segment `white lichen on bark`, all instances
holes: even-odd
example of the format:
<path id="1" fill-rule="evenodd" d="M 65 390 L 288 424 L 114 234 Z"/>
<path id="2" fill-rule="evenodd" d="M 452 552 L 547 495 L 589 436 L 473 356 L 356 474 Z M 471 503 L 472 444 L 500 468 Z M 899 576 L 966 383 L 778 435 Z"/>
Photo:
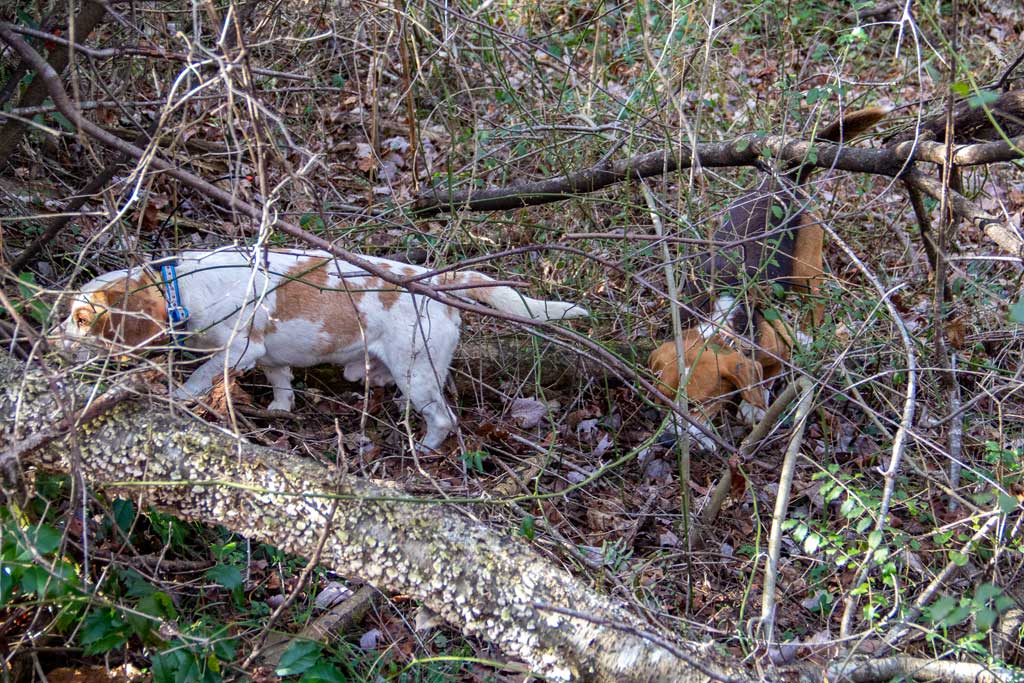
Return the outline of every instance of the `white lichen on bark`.
<path id="1" fill-rule="evenodd" d="M 71 452 L 79 453 L 84 481 L 113 495 L 144 495 L 145 502 L 181 518 L 216 524 L 298 555 L 312 556 L 329 517 L 333 500 L 340 499 L 320 561 L 342 574 L 367 581 L 384 590 L 409 594 L 464 632 L 497 644 L 508 656 L 523 661 L 537 673 L 554 680 L 633 681 L 706 681 L 714 677 L 747 679 L 743 672 L 696 645 L 660 635 L 667 647 L 641 636 L 641 625 L 624 605 L 596 592 L 541 557 L 528 542 L 469 521 L 454 507 L 416 502 L 392 485 L 341 475 L 307 459 L 243 442 L 214 426 L 185 415 L 173 414 L 165 404 L 140 400 L 125 402 L 21 455 L 21 465 L 68 472 Z M 0 450 L 8 450 L 17 439 L 50 432 L 64 418 L 44 373 L 0 354 Z M 88 389 L 67 381 L 64 405 L 82 405 Z M 556 606 L 589 618 L 554 612 L 542 606 Z"/>

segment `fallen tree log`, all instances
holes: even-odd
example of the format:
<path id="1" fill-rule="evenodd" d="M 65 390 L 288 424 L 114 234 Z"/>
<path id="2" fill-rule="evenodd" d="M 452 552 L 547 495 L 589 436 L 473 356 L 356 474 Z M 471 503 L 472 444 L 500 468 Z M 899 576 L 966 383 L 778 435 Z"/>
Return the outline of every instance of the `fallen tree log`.
<path id="1" fill-rule="evenodd" d="M 735 683 L 752 679 L 740 667 L 695 644 L 648 632 L 623 605 L 598 593 L 542 558 L 524 541 L 467 520 L 455 507 L 420 501 L 387 484 L 347 476 L 295 455 L 247 443 L 218 427 L 173 410 L 156 399 L 135 399 L 114 391 L 117 400 L 92 400 L 92 387 L 0 354 L 0 456 L 3 465 L 68 473 L 109 495 L 128 494 L 179 518 L 213 524 L 302 556 L 315 556 L 320 539 L 327 534 L 319 561 L 340 573 L 372 583 L 383 590 L 408 594 L 467 634 L 484 638 L 550 680 L 625 681 L 723 681 Z"/>

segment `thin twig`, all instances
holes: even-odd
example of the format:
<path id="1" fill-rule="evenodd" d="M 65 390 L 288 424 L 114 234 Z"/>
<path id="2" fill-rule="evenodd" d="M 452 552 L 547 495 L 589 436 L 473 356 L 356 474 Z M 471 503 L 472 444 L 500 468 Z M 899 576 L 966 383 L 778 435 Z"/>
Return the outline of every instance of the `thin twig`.
<path id="1" fill-rule="evenodd" d="M 788 447 L 783 459 L 773 515 L 764 574 L 761 615 L 758 624 L 761 636 L 767 642 L 774 642 L 775 607 L 775 596 L 782 537 L 782 527 L 789 504 L 796 460 L 803 442 L 803 437 L 808 417 L 813 403 L 814 387 L 807 378 L 800 378 L 794 383 L 802 392 L 795 414 L 795 423 Z"/>

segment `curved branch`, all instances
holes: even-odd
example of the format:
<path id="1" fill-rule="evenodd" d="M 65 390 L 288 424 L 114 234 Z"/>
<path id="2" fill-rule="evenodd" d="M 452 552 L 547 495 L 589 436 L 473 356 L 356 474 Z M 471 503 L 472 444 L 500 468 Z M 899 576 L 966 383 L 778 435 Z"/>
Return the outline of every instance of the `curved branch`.
<path id="1" fill-rule="evenodd" d="M 76 51 L 96 59 L 111 59 L 119 57 L 150 57 L 191 64 L 194 58 L 187 54 L 169 51 L 157 46 L 128 46 L 109 48 L 95 48 L 84 45 L 75 45 Z M 5 28 L 17 33 L 43 39 L 63 45 L 67 45 L 71 42 L 64 38 L 26 27 L 9 24 L 3 24 Z M 304 81 L 311 81 L 312 77 L 257 67 L 251 67 L 252 72 L 259 75 L 289 80 Z"/>
<path id="2" fill-rule="evenodd" d="M 518 184 L 503 188 L 475 189 L 448 191 L 437 187 L 424 191 L 413 204 L 412 212 L 420 217 L 459 210 L 490 211 L 515 209 L 563 200 L 582 194 L 592 193 L 628 179 L 638 179 L 670 173 L 693 164 L 706 167 L 756 166 L 766 151 L 781 161 L 823 168 L 899 177 L 913 161 L 941 164 L 945 162 L 945 145 L 932 142 L 906 142 L 883 149 L 861 149 L 819 141 L 795 140 L 787 136 L 749 134 L 727 142 L 699 143 L 694 148 L 684 147 L 674 150 L 651 152 L 608 164 L 545 180 Z M 955 150 L 953 163 L 959 167 L 1013 160 L 1024 157 L 1024 136 L 1008 141 L 961 146 Z"/>
<path id="3" fill-rule="evenodd" d="M 852 683 L 879 683 L 898 678 L 906 678 L 919 681 L 941 681 L 947 683 L 1008 683 L 1015 679 L 1014 670 L 1007 668 L 990 667 L 970 662 L 946 661 L 938 661 L 906 656 L 898 656 L 871 660 L 856 660 L 844 662 L 830 667 L 828 673 L 828 680 Z"/>
<path id="4" fill-rule="evenodd" d="M 947 198 L 954 213 L 964 219 L 974 223 L 983 230 L 985 234 L 1004 250 L 1020 259 L 1024 256 L 1024 241 L 1019 231 L 1009 224 L 989 214 L 964 196 L 951 188 L 946 191 Z M 941 182 L 913 168 L 901 178 L 911 187 L 941 202 L 943 194 L 943 187 Z"/>

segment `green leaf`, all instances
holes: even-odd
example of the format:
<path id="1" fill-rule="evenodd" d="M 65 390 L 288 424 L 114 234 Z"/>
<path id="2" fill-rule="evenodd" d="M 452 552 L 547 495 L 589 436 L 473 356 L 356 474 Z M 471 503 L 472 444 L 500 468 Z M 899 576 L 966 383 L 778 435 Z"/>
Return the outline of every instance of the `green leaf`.
<path id="1" fill-rule="evenodd" d="M 6 606 L 11 597 L 13 590 L 15 584 L 19 578 L 20 572 L 19 568 L 4 563 L 0 568 L 0 606 Z"/>
<path id="2" fill-rule="evenodd" d="M 805 552 L 810 555 L 814 555 L 820 546 L 821 538 L 818 534 L 812 533 L 806 537 L 803 546 Z"/>
<path id="3" fill-rule="evenodd" d="M 230 591 L 234 591 L 241 588 L 242 584 L 242 576 L 240 571 L 237 567 L 230 565 L 217 565 L 206 571 L 205 577 Z"/>
<path id="4" fill-rule="evenodd" d="M 529 540 L 534 540 L 535 534 L 535 518 L 531 515 L 526 515 L 522 521 L 520 529 L 520 534 Z"/>
<path id="5" fill-rule="evenodd" d="M 1000 96 L 998 92 L 991 90 L 980 90 L 968 99 L 968 105 L 973 109 L 992 104 L 998 100 Z"/>
<path id="6" fill-rule="evenodd" d="M 153 676 L 153 683 L 189 683 L 202 680 L 195 657 L 181 641 L 173 641 L 166 651 L 152 655 L 150 659 Z"/>
<path id="7" fill-rule="evenodd" d="M 778 311 L 774 309 L 765 309 L 763 312 L 763 316 L 766 321 L 771 322 L 776 321 L 782 319 Z"/>
<path id="8" fill-rule="evenodd" d="M 995 599 L 995 608 L 999 613 L 1003 613 L 1015 604 L 1014 598 L 1004 595 L 1002 595 Z"/>
<path id="9" fill-rule="evenodd" d="M 927 610 L 928 617 L 933 624 L 938 624 L 945 619 L 947 615 L 951 613 L 956 608 L 957 604 L 955 599 L 949 596 L 942 596 L 936 600 Z"/>
<path id="10" fill-rule="evenodd" d="M 1010 306 L 1008 313 L 1008 320 L 1013 323 L 1020 324 L 1024 324 L 1024 297 L 1020 297 L 1015 303 Z"/>
<path id="11" fill-rule="evenodd" d="M 975 613 L 975 619 L 976 626 L 979 631 L 987 631 L 992 628 L 999 614 L 992 608 L 985 607 Z"/>
<path id="12" fill-rule="evenodd" d="M 841 505 L 839 511 L 842 516 L 848 519 L 852 518 L 856 504 L 855 499 L 849 496 Z"/>
<path id="13" fill-rule="evenodd" d="M 836 486 L 823 496 L 825 504 L 830 504 L 839 498 L 843 493 L 842 488 Z"/>
<path id="14" fill-rule="evenodd" d="M 952 550 L 949 555 L 950 559 L 956 566 L 961 567 L 965 566 L 968 562 L 969 559 L 968 556 L 958 551 Z"/>
<path id="15" fill-rule="evenodd" d="M 970 606 L 962 605 L 953 610 L 943 621 L 943 626 L 950 627 L 955 626 L 967 620 L 972 615 L 972 610 Z"/>
<path id="16" fill-rule="evenodd" d="M 62 535 L 60 531 L 48 525 L 40 525 L 28 531 L 26 535 L 27 541 L 35 551 L 41 555 L 48 555 L 52 553 L 59 547 Z M 26 550 L 22 554 L 21 558 L 25 561 L 31 561 L 33 558 L 32 551 Z"/>
<path id="17" fill-rule="evenodd" d="M 125 622 L 114 610 L 106 609 L 99 609 L 92 612 L 85 618 L 80 635 L 80 640 L 86 655 L 94 655 L 108 652 L 121 646 L 127 641 L 126 626 Z"/>
<path id="18" fill-rule="evenodd" d="M 226 627 L 218 630 L 213 639 L 213 648 L 214 654 L 220 661 L 233 661 L 237 648 L 237 640 L 228 636 L 228 630 Z"/>
<path id="19" fill-rule="evenodd" d="M 1000 586 L 987 582 L 979 585 L 975 592 L 975 600 L 981 603 L 985 603 L 993 599 L 1003 595 L 1004 591 Z"/>
<path id="20" fill-rule="evenodd" d="M 56 111 L 48 114 L 53 119 L 67 132 L 73 133 L 77 131 L 76 126 L 62 114 Z"/>
<path id="21" fill-rule="evenodd" d="M 132 501 L 124 499 L 115 499 L 112 504 L 112 509 L 115 522 L 120 529 L 127 535 L 135 518 L 135 508 Z"/>
<path id="22" fill-rule="evenodd" d="M 18 277 L 19 282 L 18 286 L 19 292 L 24 299 L 29 302 L 29 311 L 32 317 L 41 325 L 45 325 L 49 315 L 50 310 L 50 306 L 43 301 L 36 298 L 42 291 L 42 288 L 36 283 L 34 274 L 30 272 L 21 272 Z M 19 309 L 24 306 L 16 306 Z"/>
<path id="23" fill-rule="evenodd" d="M 312 641 L 295 641 L 287 648 L 274 672 L 280 676 L 286 676 L 300 674 L 308 670 L 316 664 L 320 659 L 322 651 L 322 644 Z"/>
<path id="24" fill-rule="evenodd" d="M 339 681 L 347 680 L 344 674 L 336 667 L 332 664 L 325 662 L 320 662 L 305 672 L 300 680 L 300 683 L 336 683 Z"/>
<path id="25" fill-rule="evenodd" d="M 24 569 L 20 578 L 20 590 L 24 593 L 35 594 L 43 598 L 50 575 L 46 570 L 39 566 L 31 565 Z"/>
<path id="26" fill-rule="evenodd" d="M 882 532 L 876 529 L 871 532 L 868 537 L 868 545 L 869 549 L 873 550 L 877 548 L 881 545 L 883 538 Z"/>
<path id="27" fill-rule="evenodd" d="M 177 619 L 177 613 L 171 597 L 167 593 L 160 591 L 156 591 L 140 600 L 136 607 L 137 610 L 151 616 L 172 620 Z"/>

